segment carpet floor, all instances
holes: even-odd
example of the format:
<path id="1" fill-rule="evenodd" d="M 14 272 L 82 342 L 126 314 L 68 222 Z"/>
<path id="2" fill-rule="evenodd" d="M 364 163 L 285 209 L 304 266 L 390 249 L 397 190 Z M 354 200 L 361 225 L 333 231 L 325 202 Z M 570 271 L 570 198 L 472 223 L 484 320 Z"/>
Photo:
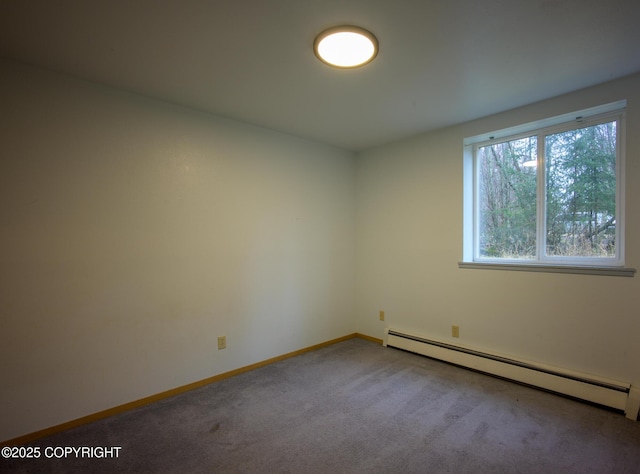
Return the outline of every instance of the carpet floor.
<path id="1" fill-rule="evenodd" d="M 116 472 L 151 473 L 586 473 L 640 474 L 640 422 L 629 421 L 621 414 L 391 348 L 360 339 L 351 339 L 218 382 L 147 406 L 38 440 L 29 445 L 61 455 L 60 447 L 100 446 L 121 447 L 117 458 L 68 457 L 21 460 L 0 459 L 0 471 L 21 473 Z"/>

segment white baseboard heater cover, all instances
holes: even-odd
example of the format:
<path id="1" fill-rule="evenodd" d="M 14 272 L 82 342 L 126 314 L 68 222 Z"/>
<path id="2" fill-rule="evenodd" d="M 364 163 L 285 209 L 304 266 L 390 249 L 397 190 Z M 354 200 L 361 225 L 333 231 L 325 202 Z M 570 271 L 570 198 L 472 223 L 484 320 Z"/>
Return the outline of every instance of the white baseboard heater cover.
<path id="1" fill-rule="evenodd" d="M 388 328 L 385 331 L 383 345 L 405 350 L 475 370 L 598 404 L 624 411 L 628 418 L 636 420 L 640 409 L 640 390 L 632 388 L 630 384 L 553 367 L 488 353 L 457 345 Z"/>

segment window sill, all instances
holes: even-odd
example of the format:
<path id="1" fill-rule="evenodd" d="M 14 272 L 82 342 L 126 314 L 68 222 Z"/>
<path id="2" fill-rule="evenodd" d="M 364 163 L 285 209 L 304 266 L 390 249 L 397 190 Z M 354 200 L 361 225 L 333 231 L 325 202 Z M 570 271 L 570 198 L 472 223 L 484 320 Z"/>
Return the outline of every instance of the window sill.
<path id="1" fill-rule="evenodd" d="M 534 272 L 559 273 L 610 276 L 634 277 L 636 272 L 636 268 L 614 267 L 601 267 L 558 265 L 520 264 L 492 263 L 465 262 L 458 262 L 458 267 L 464 269 L 475 269 L 500 270 Z"/>

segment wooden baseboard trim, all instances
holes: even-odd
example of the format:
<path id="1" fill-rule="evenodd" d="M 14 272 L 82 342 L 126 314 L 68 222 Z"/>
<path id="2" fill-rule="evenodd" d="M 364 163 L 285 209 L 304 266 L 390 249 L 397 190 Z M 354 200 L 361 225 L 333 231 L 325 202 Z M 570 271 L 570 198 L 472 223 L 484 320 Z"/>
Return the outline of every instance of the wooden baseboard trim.
<path id="1" fill-rule="evenodd" d="M 358 333 L 354 333 L 311 346 L 262 361 L 185 385 L 127 403 L 44 429 L 5 441 L 0 441 L 0 446 L 18 446 L 32 442 L 40 438 L 44 437 L 131 410 L 201 387 L 277 362 L 309 352 L 357 337 L 382 344 L 382 340 Z"/>
<path id="2" fill-rule="evenodd" d="M 383 343 L 383 339 L 381 339 L 366 335 L 360 333 L 356 333 L 355 336 L 356 337 L 370 341 L 382 345 Z"/>

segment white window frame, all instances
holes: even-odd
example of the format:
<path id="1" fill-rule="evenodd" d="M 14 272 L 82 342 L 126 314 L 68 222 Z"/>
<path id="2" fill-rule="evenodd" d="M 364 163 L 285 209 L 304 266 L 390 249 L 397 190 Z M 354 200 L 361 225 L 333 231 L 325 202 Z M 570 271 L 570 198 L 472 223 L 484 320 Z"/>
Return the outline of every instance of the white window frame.
<path id="1" fill-rule="evenodd" d="M 463 261 L 458 265 L 462 268 L 494 268 L 498 269 L 598 274 L 624 276 L 633 276 L 636 270 L 624 268 L 625 204 L 624 182 L 625 132 L 625 116 L 626 100 L 615 102 L 554 117 L 467 138 L 463 142 L 464 147 L 463 182 L 464 187 L 463 206 Z M 611 258 L 601 257 L 566 257 L 545 255 L 546 223 L 546 210 L 544 206 L 546 202 L 544 150 L 544 136 L 551 134 L 612 121 L 617 119 L 616 196 L 616 256 Z M 510 259 L 486 257 L 480 256 L 479 248 L 478 203 L 478 178 L 476 158 L 476 151 L 480 147 L 512 140 L 533 135 L 538 135 L 537 200 L 537 250 L 535 259 Z"/>

